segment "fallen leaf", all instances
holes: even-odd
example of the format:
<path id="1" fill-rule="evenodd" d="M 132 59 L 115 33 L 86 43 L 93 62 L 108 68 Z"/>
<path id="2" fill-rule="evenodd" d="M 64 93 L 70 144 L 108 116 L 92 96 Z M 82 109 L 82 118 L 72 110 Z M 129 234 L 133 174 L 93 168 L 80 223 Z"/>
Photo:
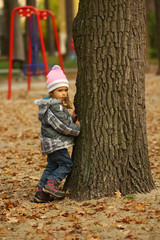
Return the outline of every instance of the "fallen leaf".
<path id="1" fill-rule="evenodd" d="M 122 196 L 121 192 L 120 192 L 118 189 L 115 193 L 117 199 L 120 199 Z"/>
<path id="2" fill-rule="evenodd" d="M 126 226 L 122 224 L 118 224 L 116 227 L 119 229 L 123 229 L 122 230 L 126 228 Z"/>
<path id="3" fill-rule="evenodd" d="M 0 235 L 3 235 L 8 234 L 8 231 L 4 229 L 0 229 Z"/>
<path id="4" fill-rule="evenodd" d="M 117 222 L 129 223 L 134 220 L 128 216 L 124 217 L 126 218 L 118 219 Z"/>
<path id="5" fill-rule="evenodd" d="M 1 200 L 6 199 L 8 198 L 6 194 L 3 194 L 1 198 L 3 199 Z"/>
<path id="6" fill-rule="evenodd" d="M 9 217 L 8 222 L 13 223 L 18 223 L 19 221 L 17 218 L 13 217 L 11 218 L 10 219 Z"/>

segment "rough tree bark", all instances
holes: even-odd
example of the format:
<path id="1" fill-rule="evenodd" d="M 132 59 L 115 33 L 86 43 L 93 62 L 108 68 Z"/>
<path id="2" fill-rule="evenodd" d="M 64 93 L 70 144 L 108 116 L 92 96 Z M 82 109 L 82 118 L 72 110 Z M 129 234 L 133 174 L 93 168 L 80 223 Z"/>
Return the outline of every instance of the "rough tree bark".
<path id="1" fill-rule="evenodd" d="M 159 76 L 160 72 L 160 2 L 159 0 L 155 0 L 155 4 L 156 18 L 157 32 L 158 46 L 158 69 L 157 73 Z"/>
<path id="2" fill-rule="evenodd" d="M 148 155 L 146 125 L 145 92 L 145 73 L 144 75 L 145 61 L 146 30 L 145 23 L 145 0 L 105 0 L 107 1 L 99 0 L 95 1 L 85 0 L 80 0 L 78 13 L 74 21 L 73 28 L 73 35 L 78 64 L 78 73 L 76 83 L 77 89 L 77 93 L 75 97 L 75 106 L 81 125 L 81 135 L 77 138 L 73 153 L 74 168 L 66 183 L 65 188 L 69 190 L 71 198 L 78 200 L 83 200 L 108 196 L 113 196 L 118 189 L 123 195 L 139 192 L 147 192 L 154 188 L 154 183 L 152 179 Z"/>

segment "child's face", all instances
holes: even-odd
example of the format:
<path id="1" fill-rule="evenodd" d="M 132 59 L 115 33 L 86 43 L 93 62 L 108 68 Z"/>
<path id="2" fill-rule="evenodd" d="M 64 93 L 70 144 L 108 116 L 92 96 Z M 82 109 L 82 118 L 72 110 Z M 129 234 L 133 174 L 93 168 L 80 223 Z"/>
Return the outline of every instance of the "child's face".
<path id="1" fill-rule="evenodd" d="M 68 94 L 68 88 L 66 87 L 60 87 L 56 89 L 55 89 L 53 93 L 54 97 L 59 100 L 63 101 L 67 98 Z"/>

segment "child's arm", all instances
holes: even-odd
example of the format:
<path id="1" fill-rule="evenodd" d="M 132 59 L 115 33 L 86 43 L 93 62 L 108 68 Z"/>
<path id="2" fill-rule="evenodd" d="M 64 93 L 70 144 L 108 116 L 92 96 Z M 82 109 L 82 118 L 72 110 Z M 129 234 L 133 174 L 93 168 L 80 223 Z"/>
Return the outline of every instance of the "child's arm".
<path id="1" fill-rule="evenodd" d="M 63 108 L 62 106 L 57 104 L 58 105 L 53 105 L 55 106 L 51 108 L 53 109 L 48 109 L 47 114 L 47 122 L 58 132 L 64 135 L 67 135 L 78 136 L 80 132 L 80 126 L 77 124 L 72 122 L 70 119 L 63 110 Z"/>

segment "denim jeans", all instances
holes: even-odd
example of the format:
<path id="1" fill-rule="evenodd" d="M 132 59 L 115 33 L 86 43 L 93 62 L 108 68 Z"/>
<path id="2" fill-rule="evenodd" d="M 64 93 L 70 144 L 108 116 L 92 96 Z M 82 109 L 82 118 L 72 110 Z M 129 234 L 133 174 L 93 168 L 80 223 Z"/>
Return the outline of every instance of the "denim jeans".
<path id="1" fill-rule="evenodd" d="M 69 174 L 71 172 L 73 165 L 73 164 L 67 149 L 65 148 L 66 149 L 61 149 L 50 154 L 48 154 L 47 159 L 48 164 L 45 169 L 41 177 L 39 187 L 42 189 L 47 182 L 47 180 L 57 179 L 56 180 L 59 184 L 63 178 L 64 179 L 68 173 Z"/>

